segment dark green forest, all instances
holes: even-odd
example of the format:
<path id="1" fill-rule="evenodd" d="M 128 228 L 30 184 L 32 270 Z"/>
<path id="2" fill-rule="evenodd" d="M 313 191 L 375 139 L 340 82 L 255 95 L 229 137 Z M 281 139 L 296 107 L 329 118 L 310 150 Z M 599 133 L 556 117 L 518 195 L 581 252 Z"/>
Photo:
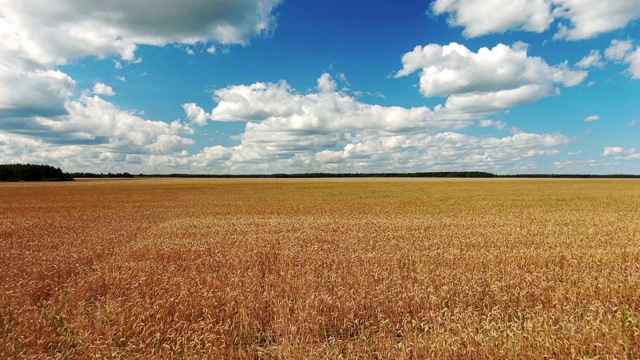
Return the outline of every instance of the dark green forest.
<path id="1" fill-rule="evenodd" d="M 7 164 L 5 165 L 0 165 L 0 181 L 6 182 L 15 181 L 70 181 L 74 178 L 60 169 L 49 165 L 25 164 Z"/>

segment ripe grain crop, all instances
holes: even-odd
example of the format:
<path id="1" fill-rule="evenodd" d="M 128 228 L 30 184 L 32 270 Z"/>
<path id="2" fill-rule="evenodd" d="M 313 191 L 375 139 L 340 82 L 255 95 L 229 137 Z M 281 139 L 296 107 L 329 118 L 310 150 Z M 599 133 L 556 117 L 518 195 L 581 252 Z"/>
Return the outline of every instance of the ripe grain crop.
<path id="1" fill-rule="evenodd" d="M 425 359 L 640 358 L 640 182 L 633 180 L 522 180 L 326 179 L 320 180 L 138 179 L 134 180 L 83 180 L 72 183 L 0 184 L 0 358 L 138 358 Z"/>

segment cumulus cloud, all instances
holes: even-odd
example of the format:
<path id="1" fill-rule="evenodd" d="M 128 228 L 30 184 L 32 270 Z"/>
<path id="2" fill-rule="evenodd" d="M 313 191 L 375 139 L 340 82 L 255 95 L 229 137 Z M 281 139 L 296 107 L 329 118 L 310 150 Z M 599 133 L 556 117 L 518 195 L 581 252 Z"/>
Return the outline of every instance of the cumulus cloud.
<path id="1" fill-rule="evenodd" d="M 592 38 L 600 34 L 623 28 L 632 20 L 640 17 L 640 0 L 613 1 L 609 2 L 594 0 L 551 0 L 554 5 L 553 14 L 556 18 L 568 21 L 568 25 L 563 22 L 560 23 L 556 37 L 571 40 L 576 40 Z"/>
<path id="2" fill-rule="evenodd" d="M 65 112 L 65 102 L 75 89 L 76 82 L 66 74 L 57 70 L 27 70 L 8 66 L 0 62 L 0 119 L 8 117 L 54 116 Z"/>
<path id="3" fill-rule="evenodd" d="M 634 46 L 632 41 L 628 40 L 612 40 L 611 44 L 605 51 L 605 55 L 608 59 L 612 60 L 621 61 L 625 59 L 632 51 Z"/>
<path id="4" fill-rule="evenodd" d="M 17 53 L 30 60 L 46 66 L 66 63 L 68 59 L 90 56 L 106 56 L 117 53 L 124 61 L 134 61 L 136 46 L 141 44 L 161 46 L 171 43 L 189 44 L 216 42 L 223 44 L 246 44 L 250 38 L 271 31 L 275 25 L 273 10 L 282 0 L 224 0 L 213 2 L 206 0 L 196 0 L 185 3 L 168 0 L 156 0 L 151 9 L 146 1 L 108 1 L 60 0 L 54 6 L 45 0 L 0 0 L 0 33 L 3 39 L 3 58 L 8 53 Z"/>
<path id="5" fill-rule="evenodd" d="M 475 37 L 491 33 L 501 33 L 511 29 L 539 32 L 545 31 L 553 21 L 553 17 L 551 13 L 551 7 L 548 1 L 542 0 L 517 1 L 507 0 L 438 0 L 432 3 L 432 10 L 436 15 L 449 14 L 449 21 L 451 25 L 464 27 L 464 35 L 468 37 Z"/>
<path id="6" fill-rule="evenodd" d="M 626 149 L 621 147 L 606 147 L 603 152 L 602 156 L 607 157 L 613 157 L 617 160 L 629 161 L 640 160 L 640 155 L 635 148 Z"/>
<path id="7" fill-rule="evenodd" d="M 253 37 L 267 34 L 275 28 L 275 18 L 272 12 L 282 0 L 196 0 L 185 3 L 166 0 L 155 1 L 152 9 L 145 0 L 100 2 L 77 0 L 46 1 L 42 0 L 0 0 L 0 36 L 3 40 L 0 52 L 0 145 L 5 161 L 64 163 L 72 169 L 98 169 L 118 161 L 134 167 L 144 162 L 153 167 L 189 166 L 190 157 L 183 149 L 194 142 L 186 136 L 194 132 L 189 126 L 180 122 L 149 121 L 91 94 L 105 96 L 115 96 L 114 89 L 100 81 L 77 98 L 76 83 L 70 76 L 55 68 L 72 60 L 90 56 L 100 58 L 113 57 L 115 69 L 122 69 L 125 63 L 140 62 L 135 53 L 139 45 L 163 46 L 172 43 L 189 45 L 204 44 L 210 54 L 215 52 L 215 45 L 246 44 Z M 193 106 L 186 106 L 187 118 L 195 124 L 201 125 L 207 121 Z M 125 81 L 125 76 L 116 76 L 118 80 Z"/>
<path id="8" fill-rule="evenodd" d="M 323 93 L 329 93 L 334 92 L 337 86 L 337 84 L 332 78 L 330 74 L 326 73 L 324 73 L 317 81 L 318 85 L 318 89 Z"/>
<path id="9" fill-rule="evenodd" d="M 122 61 L 137 62 L 135 51 L 140 44 L 161 46 L 171 43 L 181 43 L 188 44 L 217 42 L 223 44 L 246 44 L 251 37 L 263 34 L 274 28 L 275 20 L 272 11 L 282 0 L 225 0 L 213 2 L 206 0 L 197 0 L 183 3 L 167 0 L 157 0 L 151 10 L 145 1 L 115 1 L 101 2 L 77 0 L 61 0 L 53 4 L 44 0 L 0 0 L 0 37 L 4 40 L 0 50 L 0 116 L 51 116 L 65 111 L 65 103 L 75 88 L 75 81 L 54 67 L 75 59 L 90 56 L 101 58 L 116 54 Z M 98 84 L 93 93 L 111 97 L 112 90 Z M 115 60 L 115 68 L 122 68 L 121 61 Z"/>
<path id="10" fill-rule="evenodd" d="M 640 47 L 636 47 L 631 40 L 613 40 L 610 45 L 605 51 L 606 58 L 617 62 L 626 64 L 629 66 L 627 73 L 634 79 L 640 79 Z"/>
<path id="11" fill-rule="evenodd" d="M 606 147 L 603 152 L 602 156 L 610 156 L 621 155 L 625 153 L 625 150 L 621 147 Z"/>
<path id="12" fill-rule="evenodd" d="M 74 171 L 113 171 L 114 165 L 121 171 L 153 173 L 190 172 L 216 173 L 333 172 L 378 172 L 460 170 L 480 170 L 502 172 L 517 172 L 535 165 L 537 157 L 556 155 L 559 147 L 569 144 L 570 139 L 560 134 L 534 134 L 523 132 L 502 137 L 479 137 L 462 134 L 456 131 L 479 122 L 483 126 L 502 128 L 506 125 L 498 121 L 484 120 L 475 115 L 455 114 L 444 106 L 408 108 L 367 104 L 334 89 L 301 94 L 284 81 L 277 83 L 259 83 L 231 86 L 216 90 L 213 95 L 217 104 L 210 114 L 193 102 L 182 105 L 189 123 L 200 125 L 213 121 L 246 121 L 244 132 L 237 136 L 238 146 L 209 146 L 194 155 L 184 150 L 194 142 L 187 136 L 194 132 L 187 124 L 177 121 L 170 123 L 146 120 L 131 112 L 123 110 L 97 96 L 82 95 L 78 100 L 67 102 L 65 115 L 32 119 L 29 129 L 15 130 L 10 133 L 0 129 L 0 159 L 28 162 L 38 159 Z M 324 75 L 319 78 L 330 84 L 331 78 Z"/>
<path id="13" fill-rule="evenodd" d="M 324 73 L 318 80 L 318 92 L 301 94 L 284 81 L 277 83 L 259 83 L 231 86 L 214 91 L 214 99 L 217 103 L 210 115 L 193 102 L 182 106 L 192 122 L 196 119 L 218 121 L 246 121 L 245 131 L 236 138 L 240 142 L 238 146 L 208 148 L 188 158 L 193 166 L 216 168 L 235 173 L 328 171 L 335 172 L 376 172 L 463 169 L 506 170 L 515 168 L 528 159 L 558 154 L 556 147 L 567 145 L 571 140 L 561 134 L 532 134 L 524 132 L 500 138 L 484 138 L 465 135 L 455 132 L 480 120 L 481 125 L 504 129 L 507 125 L 499 121 L 482 121 L 476 115 L 454 113 L 445 106 L 405 108 L 366 104 L 336 89 L 330 76 Z"/>
<path id="14" fill-rule="evenodd" d="M 0 134 L 0 161 L 5 162 L 32 162 L 58 164 L 71 171 L 102 170 L 113 171 L 114 166 L 124 166 L 127 154 L 148 157 L 176 157 L 183 153 L 185 147 L 194 144 L 188 136 L 194 132 L 190 127 L 178 121 L 170 123 L 146 120 L 129 111 L 125 111 L 97 96 L 90 96 L 86 91 L 78 100 L 68 101 L 65 105 L 65 114 L 53 116 L 38 116 L 13 120 L 5 118 L 0 120 L 1 127 Z"/>
<path id="15" fill-rule="evenodd" d="M 130 171 L 149 172 L 168 171 L 171 167 L 187 166 L 185 147 L 194 144 L 193 140 L 186 136 L 193 134 L 191 127 L 177 121 L 170 123 L 146 120 L 129 111 L 125 111 L 96 96 L 90 96 L 86 92 L 78 100 L 68 101 L 65 105 L 65 114 L 54 116 L 40 116 L 12 121 L 5 118 L 0 120 L 3 125 L 0 131 L 0 162 L 45 163 L 63 167 L 68 171 Z"/>
<path id="16" fill-rule="evenodd" d="M 131 112 L 122 110 L 113 104 L 96 96 L 90 96 L 82 95 L 79 100 L 68 102 L 66 106 L 67 114 L 55 117 L 39 117 L 33 120 L 29 134 L 38 136 L 48 142 L 60 144 L 90 144 L 97 148 L 101 148 L 119 152 L 164 154 L 182 150 L 183 147 L 194 143 L 191 139 L 186 138 L 181 134 L 189 134 L 193 132 L 191 128 L 177 121 L 170 123 L 142 119 Z"/>
<path id="17" fill-rule="evenodd" d="M 576 66 L 583 69 L 587 69 L 593 67 L 600 68 L 604 67 L 605 63 L 602 58 L 600 51 L 596 50 L 592 50 L 589 54 L 576 63 Z"/>
<path id="18" fill-rule="evenodd" d="M 448 20 L 451 25 L 464 27 L 463 34 L 468 37 L 476 37 L 492 33 L 503 33 L 509 30 L 517 30 L 541 33 L 551 28 L 552 24 L 556 22 L 558 30 L 554 37 L 571 40 L 586 39 L 594 37 L 600 34 L 623 28 L 631 21 L 640 16 L 640 0 L 621 1 L 609 2 L 597 0 L 533 0 L 521 1 L 499 0 L 437 0 L 430 6 L 435 15 L 448 15 Z"/>
<path id="19" fill-rule="evenodd" d="M 640 47 L 636 47 L 634 51 L 625 57 L 624 63 L 629 65 L 628 72 L 633 79 L 640 79 Z"/>
<path id="20" fill-rule="evenodd" d="M 600 120 L 602 118 L 598 115 L 590 115 L 592 116 L 588 116 L 582 121 L 587 122 L 592 122 Z"/>
<path id="21" fill-rule="evenodd" d="M 112 88 L 112 87 L 100 82 L 96 82 L 98 83 L 95 83 L 93 89 L 93 93 L 97 95 L 109 96 L 113 96 L 116 94 Z"/>
<path id="22" fill-rule="evenodd" d="M 196 124 L 202 126 L 207 124 L 210 115 L 205 112 L 205 110 L 198 106 L 194 103 L 186 103 L 182 105 L 182 106 L 187 115 L 187 119 Z"/>
<path id="23" fill-rule="evenodd" d="M 542 58 L 528 56 L 527 51 L 527 44 L 517 43 L 510 47 L 501 43 L 492 48 L 482 48 L 476 53 L 461 44 L 453 43 L 447 45 L 430 44 L 424 47 L 419 46 L 402 57 L 403 69 L 394 74 L 396 78 L 407 76 L 419 70 L 420 76 L 420 91 L 425 97 L 448 96 L 446 107 L 463 112 L 488 112 L 510 108 L 519 105 L 536 101 L 545 97 L 557 95 L 559 91 L 555 84 L 561 84 L 568 87 L 575 86 L 583 82 L 587 75 L 584 71 L 571 70 L 565 63 L 554 66 L 548 65 Z"/>
<path id="24" fill-rule="evenodd" d="M 383 135 L 367 132 L 358 132 L 353 136 L 333 144 L 332 149 L 322 148 L 325 144 L 318 142 L 308 142 L 291 154 L 271 153 L 270 140 L 262 143 L 263 150 L 244 139 L 240 146 L 229 149 L 233 155 L 223 163 L 229 172 L 377 172 L 438 171 L 467 169 L 504 172 L 516 172 L 525 164 L 534 166 L 534 159 L 543 156 L 557 155 L 559 151 L 555 147 L 567 145 L 571 141 L 562 135 L 538 134 L 523 133 L 501 138 L 492 137 L 486 138 L 470 136 L 454 132 L 444 132 L 432 134 Z"/>
<path id="25" fill-rule="evenodd" d="M 100 172 L 119 172 L 126 171 L 132 173 L 170 173 L 183 171 L 192 165 L 194 158 L 185 151 L 164 154 L 156 153 L 127 153 L 112 148 L 69 143 L 54 143 L 40 139 L 13 133 L 7 133 L 0 130 L 0 163 L 46 163 L 72 172 L 76 171 L 83 172 L 87 171 Z"/>
<path id="26" fill-rule="evenodd" d="M 569 140 L 564 135 L 546 135 L 523 133 L 501 138 L 490 137 L 486 138 L 475 137 L 453 132 L 442 132 L 431 135 L 398 135 L 379 140 L 362 138 L 363 142 L 347 144 L 341 151 L 333 151 L 325 150 L 316 154 L 315 159 L 329 163 L 340 163 L 345 162 L 349 159 L 366 159 L 374 156 L 380 159 L 397 159 L 397 155 L 419 159 L 429 164 L 438 166 L 447 165 L 470 167 L 478 166 L 485 167 L 489 166 L 494 167 L 512 160 L 518 161 L 530 157 L 558 154 L 558 151 L 551 148 L 568 144 Z M 407 148 L 413 151 L 406 152 Z"/>
<path id="27" fill-rule="evenodd" d="M 404 108 L 400 107 L 386 107 L 363 103 L 346 94 L 334 91 L 330 92 L 333 85 L 319 87 L 319 92 L 301 95 L 284 80 L 276 84 L 259 82 L 249 85 L 232 86 L 214 91 L 214 98 L 218 104 L 212 111 L 211 119 L 217 121 L 244 121 L 258 123 L 269 121 L 273 123 L 284 121 L 303 130 L 316 129 L 327 132 L 332 132 L 337 129 L 347 128 L 360 129 L 383 129 L 387 131 L 398 131 L 402 132 L 429 129 L 460 128 L 468 125 L 471 120 L 466 117 L 457 117 L 443 108 L 439 108 L 435 111 L 425 107 Z M 319 84 L 334 82 L 328 74 L 323 74 L 318 80 Z"/>

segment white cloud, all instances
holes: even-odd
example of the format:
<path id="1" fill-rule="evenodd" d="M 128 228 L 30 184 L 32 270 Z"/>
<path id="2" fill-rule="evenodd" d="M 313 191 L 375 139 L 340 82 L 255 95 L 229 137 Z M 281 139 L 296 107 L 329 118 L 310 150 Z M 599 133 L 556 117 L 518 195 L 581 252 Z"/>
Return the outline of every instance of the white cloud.
<path id="1" fill-rule="evenodd" d="M 317 81 L 319 90 L 324 93 L 329 93 L 334 92 L 337 86 L 336 82 L 332 79 L 331 75 L 327 73 L 324 73 Z"/>
<path id="2" fill-rule="evenodd" d="M 314 159 L 329 168 L 335 168 L 349 171 L 359 164 L 367 163 L 371 166 L 379 166 L 386 167 L 392 171 L 409 164 L 415 168 L 426 167 L 431 170 L 473 169 L 499 171 L 508 167 L 514 169 L 531 157 L 554 155 L 559 152 L 552 147 L 565 145 L 569 142 L 566 137 L 559 135 L 520 134 L 501 138 L 482 138 L 465 135 L 453 132 L 443 132 L 431 135 L 401 135 L 380 139 L 362 137 L 361 142 L 348 144 L 338 151 L 326 150 L 316 153 Z"/>
<path id="3" fill-rule="evenodd" d="M 588 116 L 582 121 L 587 122 L 591 122 L 600 120 L 602 118 L 598 115 L 590 115 L 592 116 Z"/>
<path id="4" fill-rule="evenodd" d="M 190 154 L 184 149 L 194 142 L 186 136 L 194 132 L 188 125 L 176 121 L 172 123 L 144 120 L 132 112 L 124 111 L 99 97 L 83 95 L 78 101 L 71 101 L 66 105 L 67 115 L 35 119 L 27 134 L 41 139 L 27 137 L 26 133 L 0 131 L 0 160 L 30 162 L 35 159 L 63 167 L 66 171 L 120 171 L 154 173 L 186 172 L 227 173 L 326 172 L 376 172 L 462 170 L 479 170 L 501 172 L 518 172 L 535 166 L 536 158 L 558 154 L 557 148 L 571 141 L 561 134 L 534 134 L 523 132 L 503 137 L 478 137 L 460 134 L 454 129 L 462 129 L 481 120 L 476 116 L 451 113 L 448 108 L 440 106 L 433 110 L 426 107 L 409 108 L 380 106 L 363 103 L 348 95 L 337 91 L 301 94 L 282 80 L 278 84 L 264 83 L 232 86 L 214 91 L 217 104 L 210 115 L 195 103 L 182 104 L 188 119 L 195 124 L 203 124 L 209 121 L 246 121 L 245 131 L 236 138 L 240 145 L 228 147 L 218 146 L 208 147 L 195 154 Z M 498 128 L 506 126 L 498 120 L 481 124 Z"/>
<path id="5" fill-rule="evenodd" d="M 631 127 L 635 127 L 637 125 L 638 121 L 637 120 L 633 120 L 628 123 L 624 125 L 627 125 L 625 126 Z"/>
<path id="6" fill-rule="evenodd" d="M 193 56 L 195 55 L 195 51 L 191 48 L 187 47 L 185 50 L 185 51 L 189 56 Z"/>
<path id="7" fill-rule="evenodd" d="M 412 134 L 381 136 L 363 133 L 350 138 L 348 144 L 340 143 L 337 150 L 315 148 L 310 151 L 300 151 L 288 156 L 276 156 L 268 159 L 269 169 L 274 167 L 280 171 L 291 171 L 291 164 L 296 165 L 293 169 L 311 171 L 357 172 L 434 171 L 467 169 L 497 171 L 512 171 L 530 159 L 542 156 L 555 155 L 559 153 L 554 147 L 566 145 L 569 140 L 561 135 L 520 134 L 501 138 L 480 138 L 452 132 L 444 132 L 431 135 L 423 134 Z M 229 164 L 231 169 L 242 169 L 247 163 L 233 163 L 242 157 L 233 155 Z M 237 151 L 241 152 L 246 151 L 244 143 Z"/>
<path id="8" fill-rule="evenodd" d="M 592 50 L 589 54 L 576 63 L 576 66 L 583 69 L 586 69 L 594 67 L 598 68 L 602 68 L 605 64 L 600 53 L 600 51 L 596 50 Z"/>
<path id="9" fill-rule="evenodd" d="M 212 54 L 212 55 L 216 54 L 217 49 L 216 46 L 212 45 L 210 46 L 206 49 L 207 53 Z"/>
<path id="10" fill-rule="evenodd" d="M 612 40 L 609 47 L 605 50 L 605 54 L 606 58 L 612 60 L 621 61 L 630 54 L 634 46 L 632 41 L 628 40 Z"/>
<path id="11" fill-rule="evenodd" d="M 301 95 L 284 80 L 277 84 L 269 83 L 255 83 L 251 85 L 232 86 L 214 91 L 214 99 L 219 103 L 211 112 L 211 119 L 217 121 L 233 121 L 262 122 L 269 121 L 273 123 L 286 121 L 295 127 L 302 129 L 314 128 L 320 131 L 330 132 L 345 127 L 356 129 L 382 129 L 402 132 L 429 129 L 459 128 L 469 125 L 472 120 L 448 113 L 446 109 L 440 108 L 435 112 L 427 107 L 404 108 L 400 107 L 386 107 L 359 102 L 355 98 L 336 91 L 330 92 L 332 85 L 318 87 L 320 92 Z M 319 84 L 332 83 L 332 79 L 324 74 L 318 80 Z"/>
<path id="12" fill-rule="evenodd" d="M 603 152 L 602 156 L 610 156 L 621 155 L 625 153 L 625 150 L 621 147 L 606 147 Z"/>
<path id="13" fill-rule="evenodd" d="M 5 118 L 0 120 L 3 125 L 0 131 L 0 162 L 33 162 L 63 165 L 69 171 L 97 171 L 102 170 L 113 171 L 114 166 L 118 169 L 126 165 L 127 154 L 148 157 L 174 157 L 184 152 L 185 147 L 193 144 L 193 140 L 183 136 L 192 134 L 193 130 L 188 126 L 177 121 L 171 123 L 145 120 L 128 111 L 124 111 L 97 96 L 89 96 L 85 92 L 78 100 L 68 101 L 65 105 L 65 114 L 52 116 L 40 116 L 11 121 Z"/>
<path id="14" fill-rule="evenodd" d="M 575 71 L 568 68 L 566 64 L 550 66 L 542 58 L 527 56 L 527 44 L 517 43 L 510 47 L 500 43 L 491 49 L 482 48 L 475 53 L 463 45 L 453 43 L 444 46 L 433 44 L 423 47 L 419 46 L 402 57 L 403 69 L 396 73 L 394 77 L 403 77 L 420 70 L 420 91 L 425 97 L 442 96 L 449 96 L 446 107 L 464 112 L 488 112 L 505 109 L 539 100 L 545 97 L 557 95 L 560 90 L 554 85 L 559 84 L 569 87 L 578 85 L 586 78 L 587 73 L 583 71 Z"/>
<path id="15" fill-rule="evenodd" d="M 230 160 L 233 154 L 234 148 L 226 148 L 222 146 L 214 146 L 212 147 L 208 147 L 202 150 L 200 153 L 193 156 L 195 163 L 204 166 L 208 166 L 216 162 L 226 160 Z"/>
<path id="16" fill-rule="evenodd" d="M 436 0 L 432 5 L 432 11 L 437 15 L 448 14 L 450 25 L 465 27 L 463 32 L 466 37 L 476 37 L 492 33 L 503 33 L 509 30 L 517 30 L 541 33 L 548 30 L 555 21 L 559 30 L 554 37 L 571 40 L 586 39 L 594 37 L 600 34 L 623 28 L 631 21 L 640 16 L 640 0 L 611 1 L 591 0 L 532 0 L 522 1 L 500 0 Z"/>
<path id="17" fill-rule="evenodd" d="M 211 116 L 212 120 L 219 121 L 262 121 L 274 116 L 279 117 L 292 116 L 294 111 L 289 103 L 296 95 L 291 93 L 293 89 L 289 85 L 286 81 L 282 81 L 278 84 L 255 83 L 251 85 L 244 85 L 232 86 L 214 91 L 214 98 L 218 101 L 218 105 L 213 110 Z"/>
<path id="18" fill-rule="evenodd" d="M 229 172 L 295 172 L 318 171 L 364 172 L 415 171 L 456 169 L 514 169 L 527 159 L 557 154 L 556 147 L 568 144 L 570 140 L 562 135 L 520 133 L 501 138 L 481 138 L 459 134 L 449 129 L 463 129 L 479 119 L 475 115 L 453 113 L 442 105 L 434 110 L 425 107 L 409 108 L 380 106 L 363 103 L 348 95 L 328 86 L 319 86 L 318 93 L 300 94 L 284 81 L 278 83 L 257 83 L 250 85 L 238 85 L 216 90 L 213 94 L 217 104 L 210 115 L 195 104 L 183 104 L 191 119 L 208 118 L 214 121 L 247 121 L 244 132 L 238 138 L 240 145 L 228 148 L 216 148 L 213 154 L 196 154 L 197 163 L 219 166 Z M 506 123 L 490 120 L 482 125 L 505 129 Z M 322 75 L 318 84 L 331 84 L 331 76 Z"/>
<path id="19" fill-rule="evenodd" d="M 571 23 L 567 26 L 562 22 L 555 37 L 575 40 L 592 38 L 600 34 L 609 32 L 623 28 L 632 20 L 640 17 L 640 0 L 609 1 L 591 0 L 551 0 L 555 7 L 552 14 L 559 19 L 564 19 Z"/>
<path id="20" fill-rule="evenodd" d="M 611 168 L 612 164 L 608 162 L 599 160 L 591 159 L 584 160 L 573 160 L 557 161 L 553 164 L 556 169 L 554 172 L 564 174 L 580 174 L 601 172 L 602 173 L 611 173 Z M 620 168 L 617 165 L 616 168 Z M 602 170 L 609 168 L 608 170 Z"/>
<path id="21" fill-rule="evenodd" d="M 198 106 L 194 103 L 186 103 L 182 105 L 182 106 L 187 115 L 187 119 L 196 124 L 201 126 L 206 125 L 210 117 L 210 115 L 205 112 L 205 110 Z"/>
<path id="22" fill-rule="evenodd" d="M 5 117 L 54 116 L 65 112 L 64 106 L 67 99 L 75 91 L 76 82 L 66 74 L 57 70 L 29 70 L 10 67 L 0 62 L 0 120 Z"/>
<path id="23" fill-rule="evenodd" d="M 0 163 L 44 163 L 59 167 L 66 171 L 72 172 L 77 171 L 83 172 L 88 171 L 105 173 L 110 172 L 151 173 L 169 173 L 183 171 L 191 166 L 195 158 L 183 151 L 167 154 L 141 153 L 127 153 L 116 149 L 78 144 L 62 144 L 47 142 L 42 140 L 16 134 L 6 133 L 0 130 Z"/>
<path id="24" fill-rule="evenodd" d="M 640 79 L 640 47 L 636 47 L 634 51 L 625 57 L 624 63 L 629 65 L 628 72 L 633 79 Z"/>
<path id="25" fill-rule="evenodd" d="M 168 149 L 176 149 L 192 141 L 178 136 L 172 125 L 161 122 L 149 122 L 117 109 L 112 104 L 84 96 L 77 100 L 72 100 L 76 83 L 71 77 L 55 68 L 72 60 L 89 56 L 100 58 L 118 56 L 113 61 L 116 69 L 123 69 L 123 62 L 134 63 L 141 61 L 135 54 L 138 45 L 162 46 L 170 43 L 191 44 L 246 44 L 250 38 L 267 33 L 275 28 L 275 19 L 272 11 L 282 0 L 196 0 L 185 3 L 168 0 L 156 0 L 151 9 L 146 1 L 106 1 L 60 0 L 54 3 L 44 0 L 0 0 L 0 37 L 4 40 L 0 49 L 0 121 L 5 131 L 39 134 L 48 136 L 47 141 L 93 141 L 99 143 L 106 139 L 113 149 L 125 145 L 138 151 L 151 151 L 162 152 Z M 93 89 L 93 93 L 107 96 L 114 95 L 113 88 L 98 82 Z M 100 121 L 114 125 L 111 132 L 99 125 Z M 83 114 L 83 118 L 77 114 L 91 108 L 96 112 Z M 108 111 L 104 118 L 97 118 L 101 111 Z M 140 126 L 122 127 L 133 122 Z"/>
<path id="26" fill-rule="evenodd" d="M 468 37 L 475 37 L 491 33 L 502 33 L 508 30 L 513 29 L 537 32 L 542 32 L 548 28 L 553 21 L 549 2 L 544 0 L 515 1 L 509 0 L 438 0 L 432 3 L 432 10 L 436 15 L 449 14 L 449 21 L 451 25 L 464 27 L 464 35 Z"/>
<path id="27" fill-rule="evenodd" d="M 503 130 L 507 128 L 507 124 L 501 121 L 491 120 L 481 120 L 477 125 L 483 128 L 495 128 L 499 130 Z"/>
<path id="28" fill-rule="evenodd" d="M 111 87 L 103 83 L 99 82 L 96 82 L 93 88 L 93 93 L 97 95 L 109 96 L 113 96 L 116 94 Z"/>
<path id="29" fill-rule="evenodd" d="M 559 90 L 549 84 L 527 84 L 516 88 L 489 92 L 475 92 L 449 96 L 445 104 L 446 108 L 450 109 L 463 114 L 478 114 L 478 116 L 491 114 L 499 110 L 506 110 L 521 105 L 532 103 L 546 97 L 559 95 Z"/>
<path id="30" fill-rule="evenodd" d="M 140 118 L 131 112 L 123 111 L 113 104 L 98 97 L 81 96 L 79 100 L 68 102 L 66 106 L 68 114 L 56 117 L 43 117 L 35 119 L 32 130 L 32 134 L 43 133 L 53 142 L 61 144 L 70 143 L 85 143 L 90 144 L 94 147 L 120 152 L 165 154 L 181 150 L 185 146 L 192 144 L 192 140 L 184 137 L 180 134 L 189 134 L 194 131 L 187 126 L 177 121 L 170 123 L 159 121 L 151 121 Z"/>
<path id="31" fill-rule="evenodd" d="M 629 65 L 627 72 L 634 79 L 640 79 L 640 47 L 635 47 L 632 41 L 628 40 L 613 40 L 610 45 L 605 51 L 605 56 L 611 60 Z"/>
<path id="32" fill-rule="evenodd" d="M 126 77 L 124 76 L 116 76 L 115 78 L 120 81 L 122 82 L 126 82 Z"/>
<path id="33" fill-rule="evenodd" d="M 213 2 L 206 0 L 196 0 L 181 4 L 171 0 L 156 0 L 151 10 L 148 3 L 141 1 L 108 1 L 60 0 L 53 6 L 46 0 L 0 0 L 0 13 L 2 17 L 0 24 L 0 33 L 3 39 L 3 48 L 0 52 L 0 57 L 5 58 L 9 54 L 19 54 L 25 58 L 46 66 L 65 63 L 70 59 L 92 56 L 107 56 L 117 53 L 124 61 L 134 61 L 137 44 L 161 46 L 171 43 L 190 44 L 216 42 L 223 44 L 246 44 L 250 38 L 268 32 L 275 27 L 275 19 L 271 12 L 282 0 L 224 0 Z"/>
<path id="34" fill-rule="evenodd" d="M 609 157 L 613 157 L 617 160 L 630 161 L 640 160 L 640 155 L 635 148 L 626 149 L 621 147 L 606 147 L 603 152 L 602 156 Z"/>

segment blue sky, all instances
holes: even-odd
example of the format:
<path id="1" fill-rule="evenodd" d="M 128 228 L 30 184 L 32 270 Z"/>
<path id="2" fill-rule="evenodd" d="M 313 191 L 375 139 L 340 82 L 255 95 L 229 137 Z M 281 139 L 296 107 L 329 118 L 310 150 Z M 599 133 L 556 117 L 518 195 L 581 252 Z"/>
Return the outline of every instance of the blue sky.
<path id="1" fill-rule="evenodd" d="M 524 173 L 640 173 L 640 81 L 640 0 L 609 2 L 590 0 L 408 0 L 404 1 L 196 0 L 185 3 L 163 0 L 118 0 L 104 4 L 77 0 L 0 0 L 0 34 L 5 40 L 0 47 L 0 163 L 28 162 L 50 164 L 69 171 L 153 173 L 241 173 L 486 171 L 503 174 Z"/>

